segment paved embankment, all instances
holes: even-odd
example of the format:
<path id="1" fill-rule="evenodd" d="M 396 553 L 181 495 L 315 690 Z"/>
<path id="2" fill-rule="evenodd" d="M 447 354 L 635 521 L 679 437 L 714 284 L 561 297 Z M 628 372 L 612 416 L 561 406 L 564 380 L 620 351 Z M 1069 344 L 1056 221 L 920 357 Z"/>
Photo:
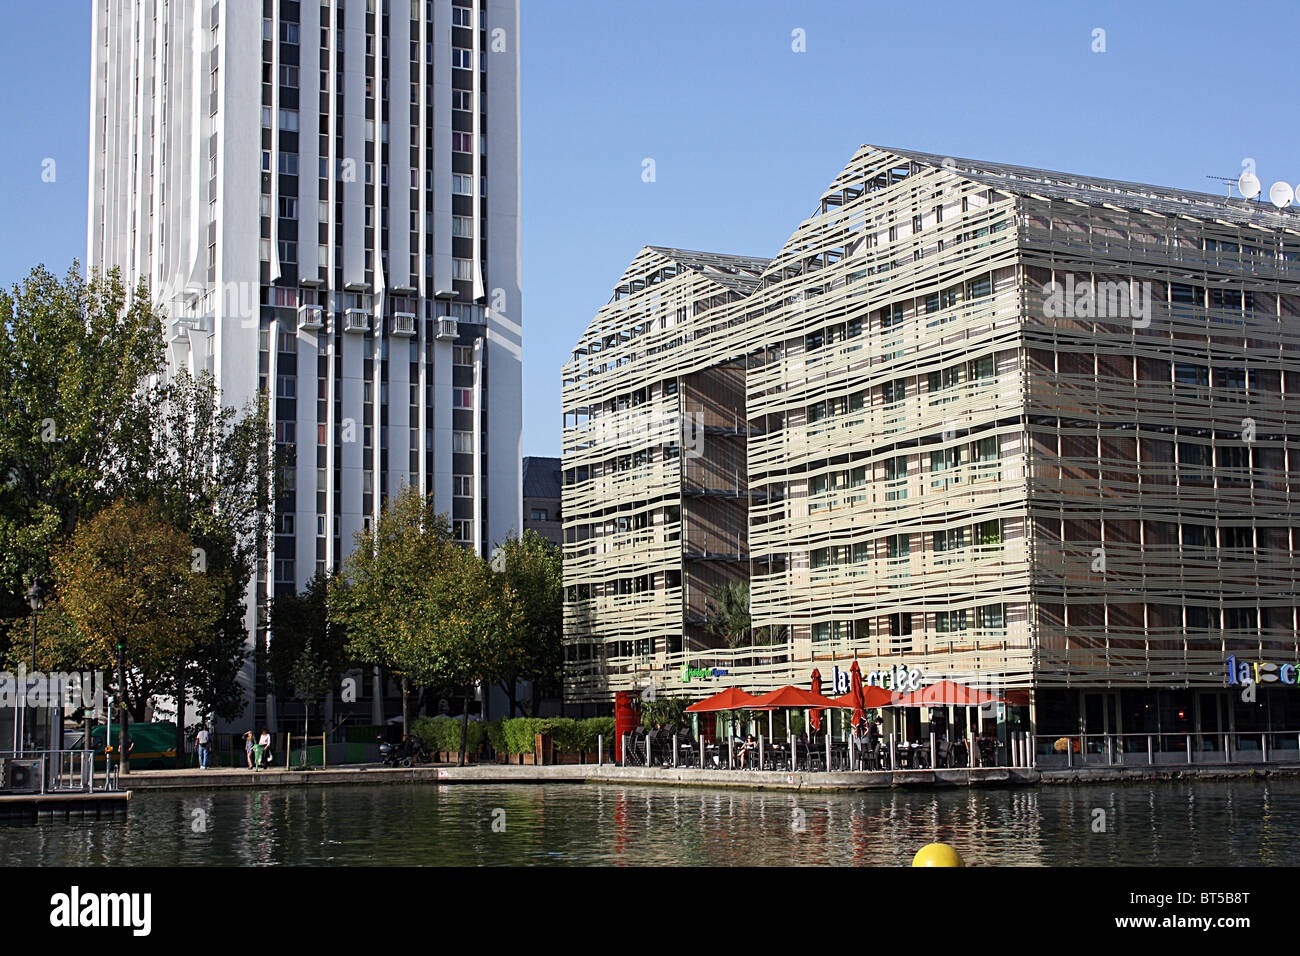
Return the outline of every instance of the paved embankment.
<path id="1" fill-rule="evenodd" d="M 409 768 L 384 768 L 372 765 L 351 766 L 303 771 L 276 769 L 259 772 L 237 769 L 136 771 L 121 779 L 121 786 L 139 792 L 186 789 L 267 788 L 330 785 L 376 785 L 413 783 L 469 784 L 607 783 L 805 791 L 846 791 L 863 790 L 1077 784 L 1264 777 L 1300 777 L 1300 765 L 1210 765 L 1194 767 L 1098 767 L 1039 771 L 1025 768 L 952 769 L 881 772 L 804 773 L 622 767 L 610 764 L 535 766 L 479 764 L 464 767 L 438 765 Z"/>
<path id="2" fill-rule="evenodd" d="M 490 783 L 494 784 L 581 783 L 610 783 L 790 790 L 856 790 L 922 787 L 999 786 L 1031 784 L 1037 781 L 1036 771 L 999 769 L 839 773 L 803 773 L 624 767 L 609 765 L 530 766 L 483 764 L 463 767 L 439 766 L 409 768 L 345 767 L 306 771 L 274 770 L 255 772 L 239 769 L 159 771 L 137 771 L 122 779 L 122 785 L 136 791 L 148 791 L 203 788 L 271 788 L 287 786 L 423 783 Z"/>

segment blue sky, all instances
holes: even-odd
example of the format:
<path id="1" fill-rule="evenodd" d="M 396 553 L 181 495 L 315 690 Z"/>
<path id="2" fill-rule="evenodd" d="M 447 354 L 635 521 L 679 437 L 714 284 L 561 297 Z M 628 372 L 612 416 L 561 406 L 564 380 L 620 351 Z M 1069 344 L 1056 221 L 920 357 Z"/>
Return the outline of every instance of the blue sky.
<path id="1" fill-rule="evenodd" d="M 1300 4 L 1290 3 L 899 3 L 751 0 L 522 0 L 525 455 L 560 453 L 560 369 L 570 349 L 640 246 L 654 244 L 754 255 L 774 255 L 857 146 L 865 142 L 1211 191 L 1223 188 L 1206 175 L 1238 176 L 1243 158 L 1254 157 L 1265 192 L 1275 179 L 1300 184 L 1294 44 L 1300 33 Z M 11 284 L 39 262 L 60 273 L 84 256 L 88 111 L 89 4 L 83 0 L 5 4 L 6 29 L 0 33 L 0 283 Z M 1095 29 L 1105 30 L 1105 52 L 1092 52 Z M 54 182 L 41 180 L 46 158 L 56 161 Z M 646 158 L 655 160 L 655 182 L 641 179 Z M 794 30 L 803 30 L 806 52 L 792 51 Z"/>

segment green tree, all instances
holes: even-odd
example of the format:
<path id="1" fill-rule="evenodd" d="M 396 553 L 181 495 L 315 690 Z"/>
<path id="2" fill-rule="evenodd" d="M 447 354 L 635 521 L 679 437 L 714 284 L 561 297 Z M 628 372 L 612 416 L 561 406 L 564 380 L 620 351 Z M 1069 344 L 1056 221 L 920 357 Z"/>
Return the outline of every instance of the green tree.
<path id="1" fill-rule="evenodd" d="M 706 630 L 730 648 L 739 647 L 750 634 L 751 626 L 749 590 L 747 581 L 730 581 L 714 588 L 706 603 Z"/>
<path id="2" fill-rule="evenodd" d="M 125 661 L 124 673 L 115 672 L 116 697 L 136 721 L 143 721 L 146 706 L 159 692 L 168 689 L 176 662 L 210 631 L 221 615 L 223 582 L 212 573 L 194 570 L 191 538 L 168 524 L 158 508 L 119 500 L 79 525 L 69 543 L 55 557 L 55 576 L 60 609 L 73 626 L 71 633 L 79 640 L 86 665 L 114 672 L 114 664 Z M 120 743 L 126 745 L 126 719 L 121 720 Z"/>
<path id="3" fill-rule="evenodd" d="M 33 574 L 48 580 L 50 556 L 84 517 L 119 497 L 135 476 L 134 466 L 148 440 L 149 407 L 140 397 L 151 377 L 162 370 L 164 353 L 161 321 L 142 286 L 129 297 L 116 271 L 82 280 L 76 263 L 62 281 L 40 266 L 10 291 L 0 290 L 0 474 L 6 477 L 0 485 L 0 618 L 26 614 L 23 593 Z"/>
<path id="4" fill-rule="evenodd" d="M 336 688 L 349 665 L 346 632 L 329 618 L 328 607 L 329 577 L 316 574 L 302 593 L 277 596 L 271 605 L 270 624 L 274 638 L 268 650 L 268 661 L 273 692 L 280 698 L 301 700 L 304 705 L 304 734 L 308 733 L 312 706 L 322 701 L 325 695 Z"/>
<path id="5" fill-rule="evenodd" d="M 510 536 L 500 548 L 500 558 L 504 567 L 504 579 L 516 596 L 520 607 L 519 625 L 509 636 L 516 652 L 507 659 L 518 663 L 508 665 L 500 676 L 500 685 L 509 696 L 511 717 L 516 716 L 519 680 L 528 680 L 533 684 L 532 715 L 536 718 L 543 696 L 559 696 L 563 669 L 563 605 L 562 552 L 534 531 L 526 530 L 522 537 Z"/>
<path id="6" fill-rule="evenodd" d="M 142 449 L 130 490 L 138 500 L 156 501 L 168 522 L 193 538 L 195 567 L 223 582 L 222 612 L 214 627 L 177 662 L 170 690 L 179 703 L 192 696 L 202 712 L 230 719 L 241 713 L 245 701 L 237 677 L 246 658 L 245 595 L 259 554 L 265 552 L 270 520 L 269 493 L 270 449 L 266 402 L 253 403 L 241 413 L 222 404 L 219 389 L 207 372 L 196 378 L 182 370 L 147 390 L 143 398 L 149 410 L 149 441 Z M 183 713 L 178 702 L 177 737 L 178 754 L 184 749 Z"/>
<path id="7" fill-rule="evenodd" d="M 518 667 L 517 649 L 508 637 L 520 625 L 518 601 L 503 576 L 493 574 L 487 563 L 454 541 L 446 516 L 435 512 L 431 500 L 411 488 L 388 502 L 373 530 L 364 530 L 355 535 L 355 548 L 329 590 L 330 615 L 347 631 L 349 652 L 354 659 L 388 668 L 403 680 L 403 729 L 408 732 L 407 681 L 424 686 L 455 685 L 466 689 L 477 681 L 491 682 L 507 669 Z M 469 693 L 467 689 L 464 718 L 467 722 Z"/>

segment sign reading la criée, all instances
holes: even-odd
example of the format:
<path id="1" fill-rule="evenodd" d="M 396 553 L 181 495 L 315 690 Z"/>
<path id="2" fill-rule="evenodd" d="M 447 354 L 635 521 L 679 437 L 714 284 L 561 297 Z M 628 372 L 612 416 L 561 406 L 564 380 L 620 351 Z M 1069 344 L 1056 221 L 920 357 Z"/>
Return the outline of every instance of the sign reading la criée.
<path id="1" fill-rule="evenodd" d="M 863 683 L 902 692 L 920 689 L 923 674 L 920 669 L 910 668 L 905 665 L 892 665 L 889 669 L 872 671 L 863 675 Z M 851 688 L 851 672 L 834 665 L 832 671 L 832 684 L 837 694 L 847 693 Z"/>
<path id="2" fill-rule="evenodd" d="M 1233 655 L 1227 657 L 1225 662 L 1227 669 L 1226 684 L 1231 685 L 1244 685 L 1266 683 L 1280 683 L 1288 685 L 1296 685 L 1300 680 L 1297 665 L 1290 663 L 1278 664 L 1274 662 L 1239 660 Z"/>

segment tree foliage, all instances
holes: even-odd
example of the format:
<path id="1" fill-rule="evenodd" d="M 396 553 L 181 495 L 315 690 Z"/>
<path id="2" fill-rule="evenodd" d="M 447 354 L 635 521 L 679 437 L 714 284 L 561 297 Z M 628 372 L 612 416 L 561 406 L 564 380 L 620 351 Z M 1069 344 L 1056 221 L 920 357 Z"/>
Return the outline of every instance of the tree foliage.
<path id="1" fill-rule="evenodd" d="M 157 508 L 119 500 L 79 525 L 69 544 L 58 552 L 54 560 L 60 616 L 72 625 L 63 633 L 78 642 L 84 664 L 110 672 L 115 687 L 118 646 L 123 646 L 127 669 L 127 687 L 116 689 L 139 722 L 149 699 L 169 684 L 178 658 L 185 657 L 216 623 L 221 613 L 223 582 L 212 573 L 194 570 L 191 538 L 168 523 Z"/>
<path id="2" fill-rule="evenodd" d="M 347 631 L 349 652 L 355 660 L 379 664 L 419 685 L 465 685 L 480 680 L 494 680 L 509 668 L 518 668 L 520 657 L 508 638 L 520 624 L 519 602 L 507 582 L 492 573 L 487 563 L 454 541 L 446 516 L 435 512 L 431 501 L 412 488 L 388 502 L 375 528 L 357 533 L 354 550 L 330 588 L 330 613 Z"/>
<path id="3" fill-rule="evenodd" d="M 706 603 L 707 630 L 728 647 L 739 647 L 750 634 L 751 622 L 748 583 L 741 581 L 730 581 L 715 588 L 710 595 Z"/>
<path id="4" fill-rule="evenodd" d="M 278 698 L 301 700 L 309 709 L 336 688 L 349 665 L 346 632 L 330 619 L 327 604 L 329 577 L 317 574 L 302 593 L 277 596 L 272 604 L 270 622 L 273 635 L 268 654 L 271 686 Z"/>
<path id="5" fill-rule="evenodd" d="M 269 438 L 264 404 L 250 407 L 241 414 L 223 405 L 211 376 L 164 375 L 163 325 L 143 284 L 129 296 L 116 271 L 82 280 L 75 265 L 63 281 L 39 267 L 10 292 L 0 291 L 0 564 L 0 619 L 11 617 L 12 658 L 18 657 L 20 619 L 28 614 L 23 594 L 33 575 L 48 585 L 40 642 L 50 661 L 80 667 L 94 666 L 67 636 L 76 629 L 60 598 L 51 559 L 84 523 L 116 500 L 135 501 L 190 540 L 199 551 L 190 556 L 222 590 L 220 616 L 152 690 L 175 694 L 178 681 L 203 710 L 231 717 L 244 706 L 237 677 L 245 658 L 245 593 L 269 529 Z"/>
<path id="6" fill-rule="evenodd" d="M 163 364 L 162 325 L 143 286 L 129 297 L 116 271 L 83 281 L 75 264 L 63 281 L 40 266 L 10 291 L 0 290 L 0 617 L 26 614 L 22 594 L 33 575 L 48 578 L 50 554 L 72 533 L 79 520 L 120 496 L 137 474 L 133 467 L 149 439 L 149 408 L 139 395 Z"/>
<path id="7" fill-rule="evenodd" d="M 505 582 L 514 593 L 520 608 L 519 624 L 509 636 L 515 651 L 508 659 L 517 663 L 505 667 L 501 674 L 501 684 L 510 697 L 513 717 L 516 704 L 517 682 L 522 679 L 532 682 L 534 717 L 544 696 L 560 696 L 563 664 L 562 626 L 563 622 L 562 552 L 533 530 L 526 530 L 522 537 L 510 536 L 501 547 Z"/>

